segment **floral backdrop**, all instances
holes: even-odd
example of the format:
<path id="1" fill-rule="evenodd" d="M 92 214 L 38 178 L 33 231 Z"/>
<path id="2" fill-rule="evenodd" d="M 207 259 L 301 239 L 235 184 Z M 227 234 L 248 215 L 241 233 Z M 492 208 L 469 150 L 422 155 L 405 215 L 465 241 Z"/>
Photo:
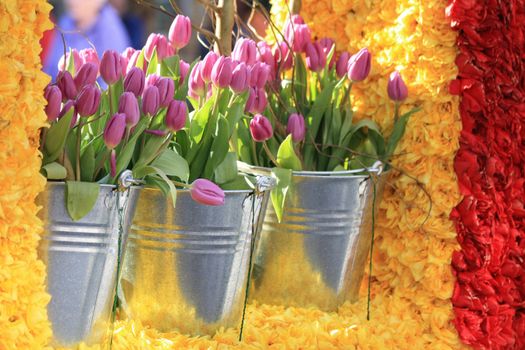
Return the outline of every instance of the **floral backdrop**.
<path id="1" fill-rule="evenodd" d="M 525 108 L 523 102 L 523 41 L 524 3 L 520 0 L 449 1 L 435 0 L 303 0 L 303 15 L 317 37 L 336 35 L 338 49 L 353 52 L 366 45 L 374 55 L 372 74 L 367 81 L 353 89 L 359 115 L 372 117 L 385 129 L 391 128 L 386 95 L 386 78 L 393 69 L 400 70 L 409 86 L 410 105 L 422 105 L 423 111 L 411 119 L 394 165 L 421 182 L 396 171 L 384 196 L 376 236 L 372 297 L 372 321 L 365 321 L 366 297 L 331 314 L 313 310 L 249 305 L 244 341 L 239 345 L 236 330 L 224 330 L 212 338 L 190 338 L 177 334 L 163 334 L 131 321 L 119 322 L 115 329 L 113 349 L 259 349 L 264 348 L 287 349 L 387 349 L 412 347 L 419 349 L 459 349 L 468 344 L 480 349 L 520 349 L 525 347 L 524 282 L 523 196 L 524 184 L 522 141 Z M 40 71 L 38 38 L 49 25 L 49 7 L 44 0 L 8 0 L 0 3 L 0 65 L 3 76 L 0 85 L 0 156 L 4 165 L 0 174 L 0 331 L 0 349 L 42 349 L 51 338 L 45 308 L 49 298 L 44 289 L 45 267 L 37 260 L 36 251 L 42 224 L 36 217 L 35 197 L 45 186 L 39 173 L 37 130 L 45 121 L 42 92 L 48 80 Z M 282 23 L 287 13 L 284 0 L 274 1 L 273 15 L 276 23 Z M 454 157 L 461 140 L 461 148 L 455 161 Z M 431 202 L 430 218 L 425 220 Z M 430 202 L 421 187 L 431 196 Z"/>
<path id="2" fill-rule="evenodd" d="M 453 28 L 458 31 L 457 45 L 460 51 L 456 61 L 459 68 L 459 76 L 450 86 L 451 93 L 462 96 L 460 109 L 463 126 L 460 140 L 461 146 L 455 162 L 461 192 L 464 198 L 451 214 L 456 226 L 461 249 L 453 255 L 453 266 L 457 279 L 453 299 L 456 327 L 462 340 L 478 349 L 525 349 L 525 238 L 524 234 L 525 222 L 524 194 L 525 184 L 525 151 L 523 147 L 525 138 L 525 61 L 525 1 L 515 0 L 502 2 L 490 1 L 473 2 L 465 1 L 453 1 L 447 10 L 452 20 Z"/>

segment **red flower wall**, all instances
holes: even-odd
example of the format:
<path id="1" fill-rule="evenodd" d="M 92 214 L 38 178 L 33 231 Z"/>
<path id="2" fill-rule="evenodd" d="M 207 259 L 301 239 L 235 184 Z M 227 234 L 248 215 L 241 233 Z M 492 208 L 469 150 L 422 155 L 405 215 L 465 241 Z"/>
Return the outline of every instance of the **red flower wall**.
<path id="1" fill-rule="evenodd" d="M 525 349 L 525 103 L 525 0 L 451 0 L 446 11 L 454 29 L 458 31 L 457 43 L 459 51 L 456 61 L 459 71 L 458 77 L 450 86 L 451 93 L 462 96 L 460 109 L 463 127 L 460 140 L 461 146 L 454 162 L 461 192 L 464 198 L 450 215 L 455 223 L 461 250 L 454 253 L 452 264 L 457 280 L 452 300 L 455 314 L 454 322 L 462 341 L 478 349 Z"/>

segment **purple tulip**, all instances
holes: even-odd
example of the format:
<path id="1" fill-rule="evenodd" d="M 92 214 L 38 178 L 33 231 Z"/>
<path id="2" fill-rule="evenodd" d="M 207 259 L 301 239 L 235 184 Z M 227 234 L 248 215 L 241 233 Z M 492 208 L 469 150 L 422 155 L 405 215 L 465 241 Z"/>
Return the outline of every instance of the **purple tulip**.
<path id="1" fill-rule="evenodd" d="M 116 151 L 113 149 L 112 148 L 110 155 L 110 175 L 111 177 L 115 177 L 116 175 L 116 165 L 117 161 L 116 156 Z"/>
<path id="2" fill-rule="evenodd" d="M 293 142 L 299 142 L 304 140 L 306 133 L 306 129 L 304 117 L 300 114 L 294 113 L 289 116 L 286 132 L 292 135 Z"/>
<path id="3" fill-rule="evenodd" d="M 121 56 L 126 58 L 129 61 L 131 58 L 138 50 L 135 50 L 137 49 L 130 47 L 128 47 L 122 52 Z"/>
<path id="4" fill-rule="evenodd" d="M 77 97 L 78 92 L 73 79 L 71 75 L 68 71 L 63 71 L 58 74 L 57 81 L 57 85 L 60 89 L 62 93 L 62 97 L 64 101 L 67 100 L 73 100 Z"/>
<path id="5" fill-rule="evenodd" d="M 261 62 L 257 62 L 257 63 L 253 65 L 250 71 L 250 86 L 262 89 L 265 85 L 268 80 L 268 79 L 270 72 L 270 67 L 266 64 Z"/>
<path id="6" fill-rule="evenodd" d="M 128 64 L 126 68 L 126 73 L 129 73 L 130 70 L 137 66 L 137 60 L 141 53 L 140 49 L 139 51 L 134 52 L 130 58 L 129 59 Z M 143 64 L 142 67 L 138 67 L 138 68 L 143 70 L 143 72 L 146 72 L 148 66 L 148 62 L 145 60 L 143 60 Z"/>
<path id="7" fill-rule="evenodd" d="M 223 205 L 225 200 L 225 195 L 223 190 L 218 186 L 212 182 L 208 180 L 204 179 L 197 179 L 191 184 L 190 194 L 193 200 L 201 204 L 215 206 Z"/>
<path id="8" fill-rule="evenodd" d="M 286 42 L 280 42 L 277 46 L 274 53 L 274 58 L 275 64 L 279 69 L 281 71 L 285 71 L 291 69 L 293 65 L 293 55 L 290 51 L 290 49 Z"/>
<path id="9" fill-rule="evenodd" d="M 299 15 L 294 13 L 288 21 L 290 21 L 295 24 L 305 24 L 305 22 L 303 18 Z"/>
<path id="10" fill-rule="evenodd" d="M 59 117 L 62 100 L 62 94 L 58 86 L 54 85 L 48 85 L 45 90 L 44 94 L 46 101 L 47 99 L 47 104 L 45 108 L 46 115 L 49 122 L 54 121 Z"/>
<path id="11" fill-rule="evenodd" d="M 213 67 L 211 76 L 211 80 L 213 84 L 217 87 L 224 88 L 228 87 L 231 81 L 233 68 L 233 62 L 230 57 L 220 56 L 217 60 Z"/>
<path id="12" fill-rule="evenodd" d="M 285 30 L 285 37 L 288 43 L 290 43 L 294 52 L 304 52 L 307 43 L 311 42 L 311 32 L 309 27 L 305 24 L 300 24 L 296 23 L 292 24 L 289 23 Z"/>
<path id="13" fill-rule="evenodd" d="M 215 64 L 219 56 L 211 50 L 204 58 L 199 64 L 201 65 L 200 72 L 201 76 L 204 81 L 204 82 L 209 83 L 211 80 L 212 71 Z"/>
<path id="14" fill-rule="evenodd" d="M 371 67 L 371 55 L 367 49 L 368 48 L 362 48 L 359 52 L 355 54 L 349 59 L 348 66 L 348 75 L 349 79 L 355 82 L 358 82 L 366 79 L 369 74 Z"/>
<path id="15" fill-rule="evenodd" d="M 249 96 L 245 107 L 245 111 L 253 114 L 260 113 L 264 112 L 268 103 L 266 93 L 264 89 L 250 88 Z"/>
<path id="16" fill-rule="evenodd" d="M 188 92 L 191 97 L 195 99 L 198 99 L 205 96 L 207 91 L 205 82 L 202 78 L 202 72 L 203 62 L 198 62 L 194 67 L 190 74 L 189 79 L 188 85 L 189 89 Z"/>
<path id="17" fill-rule="evenodd" d="M 406 99 L 408 95 L 408 89 L 399 72 L 395 71 L 390 75 L 387 87 L 387 91 L 389 96 L 392 101 L 400 102 Z"/>
<path id="18" fill-rule="evenodd" d="M 145 88 L 147 88 L 151 86 L 155 86 L 155 85 L 160 78 L 161 78 L 159 75 L 155 74 L 150 74 L 152 75 L 148 75 L 145 79 Z"/>
<path id="19" fill-rule="evenodd" d="M 232 58 L 233 60 L 246 63 L 247 65 L 251 65 L 255 63 L 257 58 L 257 48 L 256 44 L 253 40 L 245 38 L 240 38 L 236 43 L 234 49 L 232 53 Z"/>
<path id="20" fill-rule="evenodd" d="M 276 64 L 272 51 L 270 47 L 266 42 L 262 41 L 261 41 L 257 43 L 257 50 L 258 48 L 257 57 L 257 61 L 267 64 L 270 69 L 270 71 L 269 80 L 273 80 L 276 76 Z"/>
<path id="21" fill-rule="evenodd" d="M 88 62 L 83 64 L 78 71 L 75 76 L 74 81 L 77 91 L 80 91 L 84 86 L 89 85 L 94 85 L 96 81 L 98 74 L 98 66 L 93 63 Z"/>
<path id="22" fill-rule="evenodd" d="M 190 68 L 190 64 L 184 61 L 185 60 L 180 60 L 179 67 L 180 78 L 179 81 L 179 86 L 183 84 L 188 74 Z"/>
<path id="23" fill-rule="evenodd" d="M 143 71 L 140 68 L 134 67 L 126 74 L 123 85 L 124 87 L 124 91 L 133 93 L 137 97 L 141 95 L 144 89 L 145 83 L 145 76 Z"/>
<path id="24" fill-rule="evenodd" d="M 90 116 L 96 113 L 100 104 L 101 93 L 100 90 L 93 85 L 86 85 L 81 91 L 78 96 L 76 100 L 75 107 L 76 111 L 81 117 L 85 117 Z"/>
<path id="25" fill-rule="evenodd" d="M 160 97 L 158 89 L 156 86 L 150 86 L 145 89 L 143 94 L 142 103 L 142 110 L 145 115 L 150 116 L 154 116 L 157 112 L 159 108 L 160 104 Z"/>
<path id="26" fill-rule="evenodd" d="M 240 93 L 247 90 L 250 77 L 250 73 L 247 66 L 244 62 L 240 62 L 234 69 L 232 73 L 232 77 L 230 85 L 231 89 L 236 92 Z"/>
<path id="27" fill-rule="evenodd" d="M 72 100 L 70 100 L 65 103 L 64 103 L 60 112 L 57 118 L 58 119 L 60 119 L 68 113 L 71 109 L 75 107 L 75 102 Z M 74 114 L 71 125 L 72 127 L 75 123 L 76 125 L 77 114 L 75 111 Z"/>
<path id="28" fill-rule="evenodd" d="M 113 149 L 118 146 L 124 136 L 125 131 L 126 127 L 126 117 L 123 113 L 118 113 L 113 115 L 110 119 L 106 125 L 103 135 L 103 139 L 107 148 L 109 149 Z"/>
<path id="29" fill-rule="evenodd" d="M 100 65 L 100 74 L 105 82 L 109 85 L 111 85 L 115 83 L 121 78 L 122 72 L 120 56 L 118 53 L 112 50 L 107 50 L 109 51 L 104 52 Z"/>
<path id="30" fill-rule="evenodd" d="M 256 114 L 252 120 L 251 120 L 249 125 L 252 138 L 257 142 L 263 142 L 269 139 L 273 136 L 273 128 L 270 121 L 267 118 L 260 114 Z"/>
<path id="31" fill-rule="evenodd" d="M 152 33 L 148 38 L 144 48 L 144 56 L 148 62 L 151 61 L 152 56 L 155 49 L 156 49 L 157 57 L 158 61 L 160 61 L 167 57 L 173 56 L 175 53 L 174 49 L 169 45 L 168 40 L 164 35 L 160 34 Z"/>
<path id="32" fill-rule="evenodd" d="M 97 53 L 95 49 L 89 48 L 86 49 L 83 49 L 79 51 L 79 56 L 81 59 L 83 64 L 90 63 L 94 64 L 96 66 L 97 72 L 100 64 L 100 61 Z"/>
<path id="33" fill-rule="evenodd" d="M 333 47 L 335 51 L 335 42 L 332 38 L 325 37 L 318 40 L 319 43 L 323 50 L 324 55 L 327 60 L 329 54 Z M 335 52 L 332 56 L 331 60 L 329 63 L 329 68 L 332 69 L 336 61 L 335 60 Z"/>
<path id="34" fill-rule="evenodd" d="M 118 113 L 123 113 L 126 117 L 126 125 L 130 128 L 134 127 L 138 122 L 140 118 L 140 112 L 137 97 L 131 92 L 125 92 L 120 96 L 119 100 Z"/>
<path id="35" fill-rule="evenodd" d="M 185 126 L 188 114 L 187 106 L 185 102 L 177 100 L 172 100 L 168 107 L 165 119 L 165 123 L 168 129 L 174 132 L 181 130 Z"/>
<path id="36" fill-rule="evenodd" d="M 326 57 L 324 53 L 323 49 L 319 43 L 315 42 L 316 43 L 308 43 L 305 48 L 306 56 L 306 64 L 308 68 L 312 71 L 319 72 L 326 66 Z"/>
<path id="37" fill-rule="evenodd" d="M 63 54 L 59 61 L 58 66 L 58 70 L 59 72 L 64 71 L 66 70 L 71 56 L 73 57 L 73 66 L 76 73 L 82 64 L 84 62 L 83 61 L 77 49 L 72 49 L 71 51 L 66 53 L 65 58 Z"/>
<path id="38" fill-rule="evenodd" d="M 174 97 L 175 88 L 173 80 L 170 78 L 161 77 L 154 85 L 158 88 L 160 101 L 160 106 L 163 107 L 167 107 Z"/>
<path id="39" fill-rule="evenodd" d="M 181 15 L 177 15 L 171 25 L 169 31 L 169 41 L 172 47 L 177 50 L 182 48 L 186 46 L 189 42 L 191 38 L 192 29 L 191 25 L 191 21 L 188 17 Z"/>
<path id="40" fill-rule="evenodd" d="M 348 72 L 348 62 L 350 57 L 350 53 L 346 51 L 345 51 L 340 54 L 340 55 L 337 61 L 336 66 L 336 73 L 338 77 L 340 79 L 345 76 Z"/>

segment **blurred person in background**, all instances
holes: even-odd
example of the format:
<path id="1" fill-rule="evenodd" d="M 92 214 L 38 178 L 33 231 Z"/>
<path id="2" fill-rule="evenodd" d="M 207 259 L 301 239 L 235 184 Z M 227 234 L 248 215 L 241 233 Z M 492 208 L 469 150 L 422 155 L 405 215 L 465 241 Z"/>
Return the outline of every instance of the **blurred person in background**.
<path id="1" fill-rule="evenodd" d="M 146 41 L 145 24 L 143 18 L 136 13 L 135 8 L 131 8 L 130 4 L 130 0 L 109 0 L 109 3 L 116 9 L 120 16 L 128 33 L 132 47 L 136 49 L 141 49 L 144 45 Z"/>
<path id="2" fill-rule="evenodd" d="M 60 31 L 62 31 L 65 39 L 67 52 L 70 48 L 80 50 L 94 46 L 100 57 L 105 50 L 111 49 L 122 53 L 131 43 L 125 27 L 117 12 L 111 5 L 107 4 L 107 0 L 64 0 L 65 6 L 65 14 L 59 19 L 55 33 L 44 64 L 44 71 L 54 79 L 58 73 L 58 64 L 64 52 Z"/>

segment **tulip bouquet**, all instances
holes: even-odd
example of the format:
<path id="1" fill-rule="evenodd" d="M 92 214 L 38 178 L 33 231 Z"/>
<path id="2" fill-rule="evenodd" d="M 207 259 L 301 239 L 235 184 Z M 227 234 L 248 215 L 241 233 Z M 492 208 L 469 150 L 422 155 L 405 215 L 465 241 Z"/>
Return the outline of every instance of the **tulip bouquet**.
<path id="1" fill-rule="evenodd" d="M 363 169 L 364 172 L 377 161 L 381 161 L 386 167 L 404 133 L 409 116 L 416 112 L 418 108 L 401 115 L 398 108 L 408 95 L 407 87 L 398 71 L 391 73 L 388 85 L 388 95 L 394 103 L 393 129 L 389 137 L 385 136 L 379 126 L 372 119 L 362 119 L 354 123 L 351 93 L 352 86 L 366 79 L 371 69 L 371 56 L 366 47 L 352 56 L 347 52 L 342 52 L 336 58 L 334 41 L 328 37 L 312 42 L 310 30 L 299 15 L 294 15 L 287 22 L 284 31 L 284 41 L 277 43 L 273 49 L 266 42 L 259 42 L 256 47 L 257 60 L 264 63 L 270 72 L 269 81 L 264 90 L 251 93 L 253 104 L 248 103 L 247 116 L 239 125 L 237 131 L 238 141 L 236 146 L 241 160 L 254 166 L 274 167 L 273 173 L 278 179 L 281 187 L 290 183 L 292 170 L 331 171 Z M 237 42 L 240 51 L 243 43 Z"/>

